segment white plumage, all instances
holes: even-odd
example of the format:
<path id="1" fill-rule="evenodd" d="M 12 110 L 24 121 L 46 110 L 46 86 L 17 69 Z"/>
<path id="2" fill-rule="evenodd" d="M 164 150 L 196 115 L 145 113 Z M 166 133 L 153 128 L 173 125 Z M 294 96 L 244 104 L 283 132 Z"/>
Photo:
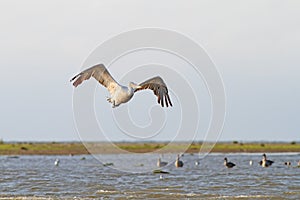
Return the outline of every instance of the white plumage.
<path id="1" fill-rule="evenodd" d="M 54 163 L 55 166 L 58 166 L 60 162 L 59 158 L 58 160 L 57 158 Z"/>

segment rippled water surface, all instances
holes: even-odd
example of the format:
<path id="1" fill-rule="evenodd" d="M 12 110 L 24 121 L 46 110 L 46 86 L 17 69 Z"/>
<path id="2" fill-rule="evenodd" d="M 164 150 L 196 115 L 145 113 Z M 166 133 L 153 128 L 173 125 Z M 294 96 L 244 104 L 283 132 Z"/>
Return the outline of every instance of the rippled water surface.
<path id="1" fill-rule="evenodd" d="M 263 168 L 258 165 L 258 162 L 261 158 L 261 154 L 210 154 L 200 161 L 199 165 L 194 164 L 198 159 L 198 155 L 185 154 L 182 158 L 185 167 L 176 169 L 173 162 L 162 170 L 170 172 L 170 174 L 153 174 L 152 172 L 134 173 L 128 173 L 105 166 L 92 156 L 21 156 L 17 157 L 0 156 L 0 198 L 14 197 L 67 199 L 81 198 L 86 199 L 113 198 L 156 198 L 169 199 L 180 198 L 197 199 L 201 198 L 222 199 L 231 199 L 235 198 L 252 199 L 258 198 L 273 199 L 300 199 L 300 168 L 296 167 L 297 163 L 300 158 L 300 154 L 268 154 L 268 158 L 276 162 L 269 168 Z M 136 161 L 133 156 L 127 155 L 105 155 L 111 159 L 120 160 L 124 163 L 118 163 L 112 166 L 116 168 L 121 164 L 125 166 L 130 165 L 138 171 L 146 165 L 157 165 L 152 161 L 157 159 L 161 155 L 144 156 L 144 162 Z M 224 155 L 238 166 L 232 169 L 228 169 L 223 166 Z M 54 166 L 54 160 L 59 158 L 60 162 L 59 166 Z M 287 161 L 292 161 L 292 166 L 288 167 L 283 164 Z M 249 165 L 249 160 L 253 160 L 253 166 Z"/>

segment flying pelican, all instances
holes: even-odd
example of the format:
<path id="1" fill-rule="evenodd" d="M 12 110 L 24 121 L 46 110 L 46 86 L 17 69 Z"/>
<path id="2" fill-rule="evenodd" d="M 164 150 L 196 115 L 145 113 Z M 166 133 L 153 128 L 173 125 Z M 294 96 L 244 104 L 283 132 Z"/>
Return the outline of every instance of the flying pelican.
<path id="1" fill-rule="evenodd" d="M 83 71 L 72 78 L 70 82 L 74 81 L 73 84 L 76 87 L 81 84 L 85 80 L 91 79 L 89 77 L 94 77 L 98 82 L 108 89 L 111 97 L 107 98 L 107 101 L 111 103 L 113 108 L 119 106 L 120 104 L 128 102 L 133 96 L 135 92 L 146 89 L 151 89 L 158 98 L 157 102 L 158 102 L 163 108 L 165 104 L 167 107 L 172 105 L 170 98 L 168 94 L 168 89 L 162 78 L 158 76 L 154 77 L 143 82 L 139 84 L 136 84 L 132 82 L 129 82 L 127 87 L 122 85 L 115 81 L 106 68 L 103 64 L 99 64 L 94 66 Z"/>
<path id="2" fill-rule="evenodd" d="M 271 166 L 274 162 L 275 161 L 267 160 L 266 154 L 261 155 L 263 156 L 263 159 L 261 160 L 259 164 L 263 167 L 267 167 Z"/>
<path id="3" fill-rule="evenodd" d="M 179 167 L 183 167 L 184 163 L 183 165 L 183 161 L 180 160 L 180 156 L 178 155 L 177 154 L 177 158 L 175 162 L 175 166 L 178 168 Z"/>
<path id="4" fill-rule="evenodd" d="M 161 158 L 158 158 L 157 165 L 159 167 L 163 167 L 167 165 L 168 163 L 169 162 L 165 162 L 161 161 Z"/>
<path id="5" fill-rule="evenodd" d="M 234 163 L 230 162 L 229 163 L 226 157 L 224 159 L 224 166 L 226 166 L 228 168 L 232 168 L 236 165 Z"/>

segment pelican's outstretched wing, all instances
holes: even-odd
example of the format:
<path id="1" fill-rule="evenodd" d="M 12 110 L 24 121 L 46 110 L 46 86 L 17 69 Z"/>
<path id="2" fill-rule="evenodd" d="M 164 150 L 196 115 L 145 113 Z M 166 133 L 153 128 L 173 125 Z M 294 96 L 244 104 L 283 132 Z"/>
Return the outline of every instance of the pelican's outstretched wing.
<path id="1" fill-rule="evenodd" d="M 141 90 L 145 89 L 149 89 L 153 90 L 154 94 L 158 97 L 158 103 L 161 104 L 162 107 L 164 107 L 164 100 L 167 107 L 170 105 L 171 107 L 172 105 L 170 98 L 168 94 L 168 89 L 166 85 L 161 77 L 158 76 L 147 80 L 144 82 L 138 85 L 142 87 L 137 89 L 136 88 L 135 92 Z"/>
<path id="2" fill-rule="evenodd" d="M 87 80 L 91 78 L 89 77 L 94 77 L 98 82 L 107 88 L 111 95 L 114 93 L 117 87 L 120 87 L 118 83 L 115 81 L 106 68 L 103 64 L 99 64 L 97 65 L 96 65 L 83 71 L 75 76 L 70 80 L 70 82 L 74 81 L 73 84 L 76 87 L 81 84 L 84 80 Z"/>

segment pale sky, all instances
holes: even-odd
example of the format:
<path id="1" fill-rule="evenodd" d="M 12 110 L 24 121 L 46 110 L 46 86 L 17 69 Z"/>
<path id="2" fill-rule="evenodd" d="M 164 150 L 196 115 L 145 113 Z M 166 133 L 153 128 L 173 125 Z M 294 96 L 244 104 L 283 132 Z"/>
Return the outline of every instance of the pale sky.
<path id="1" fill-rule="evenodd" d="M 227 100 L 225 125 L 220 140 L 257 141 L 265 140 L 278 141 L 300 141 L 300 105 L 300 58 L 299 54 L 300 42 L 300 1 L 278 1 L 274 0 L 224 1 L 209 0 L 205 1 L 147 0 L 134 0 L 128 1 L 118 0 L 65 1 L 1 0 L 0 5 L 0 67 L 1 71 L 0 136 L 4 141 L 68 141 L 79 140 L 79 138 L 73 118 L 72 102 L 73 88 L 68 80 L 80 70 L 85 60 L 98 45 L 115 35 L 138 28 L 151 27 L 173 30 L 188 36 L 202 46 L 216 65 L 224 82 Z M 104 99 L 98 109 L 102 106 L 111 107 L 105 101 L 105 88 L 98 87 L 96 99 Z M 172 135 L 165 135 L 160 138 L 166 140 Z M 119 135 L 115 140 L 127 139 Z M 156 102 L 155 98 L 148 100 Z M 177 115 L 176 110 L 172 114 Z"/>

